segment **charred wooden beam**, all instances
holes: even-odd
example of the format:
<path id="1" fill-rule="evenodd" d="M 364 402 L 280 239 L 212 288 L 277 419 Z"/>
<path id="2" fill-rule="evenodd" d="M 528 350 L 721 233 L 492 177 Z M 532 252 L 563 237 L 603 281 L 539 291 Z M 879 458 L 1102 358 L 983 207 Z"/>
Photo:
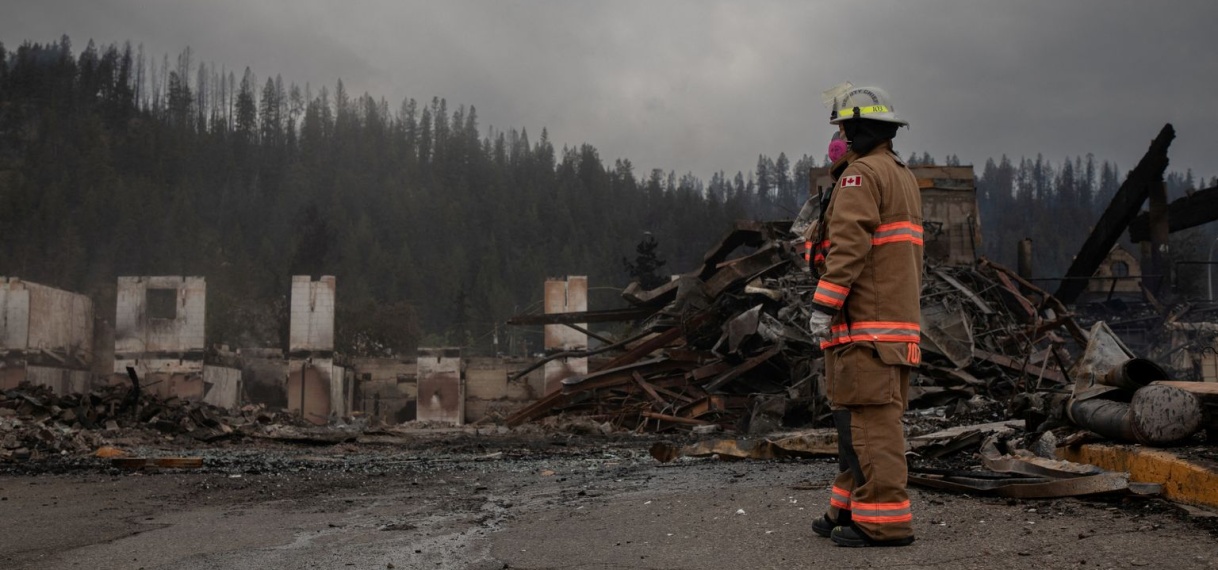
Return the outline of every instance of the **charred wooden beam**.
<path id="1" fill-rule="evenodd" d="M 766 362 L 778 354 L 781 350 L 782 346 L 779 344 L 774 344 L 762 353 L 747 360 L 739 365 L 732 368 L 723 374 L 708 383 L 704 388 L 708 392 L 713 392 L 717 391 L 744 374 Z"/>
<path id="2" fill-rule="evenodd" d="M 1218 186 L 1194 192 L 1187 196 L 1171 202 L 1167 209 L 1168 223 L 1168 230 L 1172 233 L 1187 229 L 1218 220 Z M 1150 216 L 1148 212 L 1141 212 L 1128 227 L 1131 240 L 1135 242 L 1149 241 L 1151 237 L 1150 228 Z"/>
<path id="3" fill-rule="evenodd" d="M 1060 384 L 1066 384 L 1067 380 L 1064 374 L 1058 370 L 1046 368 L 1040 371 L 1033 371 L 1027 370 L 1028 364 L 1027 360 L 1021 361 L 1002 354 L 993 353 L 979 349 L 975 351 L 976 357 L 1022 375 L 1032 375 L 1035 373 L 1041 376 L 1052 380 Z"/>
<path id="4" fill-rule="evenodd" d="M 631 321 L 645 318 L 655 313 L 656 308 L 633 307 L 629 308 L 593 311 L 561 313 L 516 315 L 508 319 L 507 325 L 542 325 L 557 324 L 568 325 L 582 323 Z"/>
<path id="5" fill-rule="evenodd" d="M 1151 144 L 1149 149 L 1123 183 L 1075 258 L 1054 296 L 1066 304 L 1073 303 L 1085 289 L 1089 280 L 1135 217 L 1154 185 L 1162 182 L 1164 172 L 1168 164 L 1167 150 L 1175 135 L 1172 125 L 1166 124 Z"/>
<path id="6" fill-rule="evenodd" d="M 698 277 L 704 281 L 710 278 L 716 271 L 719 265 L 733 252 L 741 246 L 760 247 L 765 243 L 764 222 L 747 220 L 736 221 L 736 227 L 721 239 L 704 257 L 703 265 L 699 271 Z"/>
<path id="7" fill-rule="evenodd" d="M 638 370 L 643 370 L 649 374 L 662 373 L 677 370 L 682 374 L 689 368 L 688 364 L 669 360 L 665 357 L 657 357 L 651 359 L 638 361 L 625 365 L 608 369 L 604 369 L 584 375 L 576 375 L 562 380 L 562 392 L 572 394 L 592 390 L 615 387 L 629 383 Z"/>
<path id="8" fill-rule="evenodd" d="M 722 263 L 716 273 L 705 281 L 705 292 L 708 297 L 715 298 L 733 286 L 747 280 L 787 262 L 782 255 L 777 245 L 770 243 L 762 247 L 756 252 L 738 259 Z"/>
<path id="9" fill-rule="evenodd" d="M 673 279 L 651 290 L 644 290 L 639 282 L 635 281 L 630 283 L 622 293 L 622 298 L 634 305 L 641 307 L 661 307 L 673 301 L 678 293 L 678 281 Z"/>
<path id="10" fill-rule="evenodd" d="M 562 393 L 561 391 L 556 391 L 551 393 L 531 404 L 517 411 L 507 418 L 506 422 L 509 427 L 514 427 L 539 418 L 544 416 L 556 407 L 564 404 L 571 399 L 571 395 Z"/>
<path id="11" fill-rule="evenodd" d="M 642 417 L 664 421 L 676 424 L 689 425 L 693 426 L 708 425 L 712 423 L 712 422 L 701 420 L 674 416 L 646 411 L 639 413 Z"/>
<path id="12" fill-rule="evenodd" d="M 1149 216 L 1151 232 L 1149 264 L 1143 263 L 1143 268 L 1150 267 L 1150 272 L 1144 271 L 1142 286 L 1150 291 L 1157 297 L 1161 295 L 1171 268 L 1171 256 L 1169 246 L 1169 218 L 1165 183 L 1160 183 L 1152 186 L 1149 196 Z"/>

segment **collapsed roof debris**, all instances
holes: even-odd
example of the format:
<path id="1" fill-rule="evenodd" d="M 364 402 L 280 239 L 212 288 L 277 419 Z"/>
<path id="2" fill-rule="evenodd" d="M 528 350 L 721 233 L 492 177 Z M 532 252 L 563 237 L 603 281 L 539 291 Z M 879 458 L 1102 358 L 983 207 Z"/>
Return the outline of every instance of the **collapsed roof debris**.
<path id="1" fill-rule="evenodd" d="M 562 388 L 507 419 L 511 426 L 554 413 L 582 413 L 629 430 L 656 431 L 713 424 L 726 428 L 762 434 L 785 426 L 828 425 L 827 403 L 820 387 L 821 352 L 806 330 L 808 298 L 815 285 L 800 256 L 803 237 L 792 232 L 790 222 L 742 222 L 706 254 L 703 266 L 655 289 L 642 291 L 635 283 L 622 294 L 636 309 L 629 313 L 643 322 L 633 340 L 597 349 L 621 354 L 589 373 L 563 379 Z M 923 348 L 928 354 L 911 391 L 912 407 L 936 416 L 997 414 L 996 404 L 1022 392 L 1064 388 L 1071 384 L 1070 372 L 1091 335 L 1076 322 L 1068 309 L 1051 295 L 998 264 L 983 259 L 973 266 L 933 266 L 927 270 L 923 293 Z M 569 318 L 593 322 L 606 316 L 594 311 Z M 537 318 L 517 317 L 515 324 L 534 322 Z"/>
<path id="2" fill-rule="evenodd" d="M 1151 445 L 1176 445 L 1218 425 L 1218 396 L 1194 382 L 1174 382 L 1166 370 L 1135 355 L 1104 321 L 1093 312 L 1080 316 L 1062 300 L 1011 270 L 984 258 L 965 264 L 948 257 L 928 259 L 923 281 L 921 334 L 924 357 L 913 376 L 908 417 L 912 453 L 931 459 L 988 445 L 996 447 L 1026 431 L 1026 443 L 1048 458 L 1056 442 L 1100 436 Z M 817 209 L 813 198 L 793 222 L 740 222 L 707 252 L 701 265 L 650 291 L 633 284 L 622 293 L 636 326 L 627 340 L 596 349 L 616 356 L 585 373 L 563 379 L 560 389 L 507 418 L 513 426 L 555 414 L 581 414 L 626 430 L 653 432 L 688 430 L 705 435 L 715 429 L 753 435 L 831 424 L 822 386 L 823 354 L 805 327 L 815 282 L 802 256 L 807 228 Z M 1114 202 L 1119 202 L 1083 248 L 1087 261 L 1071 271 L 1094 271 L 1090 259 L 1130 223 L 1161 171 L 1173 132 L 1167 125 Z M 775 438 L 745 442 L 730 437 L 689 446 L 663 445 L 652 449 L 656 458 L 666 462 L 681 456 L 768 458 L 792 456 Z M 1159 304 L 1141 326 L 1188 333 L 1207 332 L 1204 324 L 1176 322 L 1195 308 Z M 519 315 L 508 324 L 613 321 L 612 310 L 554 316 Z M 1083 489 L 1049 481 L 1069 474 L 1041 472 L 1046 496 Z M 924 481 L 944 488 L 954 484 L 950 473 L 924 473 Z M 1003 484 L 1029 484 L 995 475 L 983 486 L 1002 494 Z M 1128 484 L 1106 476 L 1089 480 L 1104 488 L 1128 488 Z M 937 180 L 919 180 L 923 188 L 962 186 Z M 1193 335 L 1193 344 L 1205 344 L 1214 334 Z M 1058 440 L 1047 429 L 1075 431 Z M 1176 351 L 1153 345 L 1156 358 Z M 1077 283 L 1063 289 L 1074 297 Z M 941 432 L 956 425 L 957 433 Z"/>

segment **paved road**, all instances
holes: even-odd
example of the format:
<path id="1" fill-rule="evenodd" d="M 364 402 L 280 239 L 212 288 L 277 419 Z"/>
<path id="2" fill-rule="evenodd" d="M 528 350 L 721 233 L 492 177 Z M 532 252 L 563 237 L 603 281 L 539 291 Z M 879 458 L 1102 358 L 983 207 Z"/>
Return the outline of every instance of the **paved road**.
<path id="1" fill-rule="evenodd" d="M 82 468 L 64 475 L 0 475 L 0 568 L 178 569 L 359 568 L 590 569 L 899 568 L 1218 568 L 1218 539 L 1206 524 L 1159 500 L 1011 501 L 914 490 L 917 543 L 901 549 L 844 549 L 812 535 L 807 524 L 821 513 L 835 461 L 728 463 L 711 460 L 684 460 L 664 466 L 653 462 L 642 444 L 623 444 L 542 450 L 493 447 L 459 453 L 347 448 L 278 451 L 270 467 L 248 458 L 229 461 L 221 449 L 205 473 L 122 474 Z"/>

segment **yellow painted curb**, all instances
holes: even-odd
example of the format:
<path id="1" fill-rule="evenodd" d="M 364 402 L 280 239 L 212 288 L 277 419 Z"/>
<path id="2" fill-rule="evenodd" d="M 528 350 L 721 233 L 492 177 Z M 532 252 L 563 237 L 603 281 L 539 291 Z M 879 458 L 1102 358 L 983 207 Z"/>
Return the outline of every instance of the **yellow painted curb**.
<path id="1" fill-rule="evenodd" d="M 1132 481 L 1162 484 L 1163 497 L 1176 502 L 1218 508 L 1218 464 L 1202 460 L 1188 460 L 1171 451 L 1132 445 L 1112 445 L 1090 444 L 1077 447 L 1058 448 L 1058 457 L 1066 460 L 1094 465 L 1106 470 L 1129 472 Z"/>

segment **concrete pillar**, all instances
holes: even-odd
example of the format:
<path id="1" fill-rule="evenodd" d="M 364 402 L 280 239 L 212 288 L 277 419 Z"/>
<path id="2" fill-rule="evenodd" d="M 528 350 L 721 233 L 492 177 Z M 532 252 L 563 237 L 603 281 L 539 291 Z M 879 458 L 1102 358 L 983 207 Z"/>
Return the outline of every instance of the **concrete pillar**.
<path id="1" fill-rule="evenodd" d="M 566 279 L 550 279 L 545 282 L 545 314 L 583 312 L 587 311 L 588 280 L 586 276 L 570 276 Z M 588 345 L 588 335 L 565 325 L 545 325 L 545 349 L 547 353 L 579 351 L 586 350 Z M 587 357 L 568 357 L 549 361 L 545 367 L 545 390 L 547 394 L 561 389 L 561 380 L 575 375 L 586 374 L 588 370 Z M 587 330 L 587 323 L 578 323 L 578 327 Z"/>

